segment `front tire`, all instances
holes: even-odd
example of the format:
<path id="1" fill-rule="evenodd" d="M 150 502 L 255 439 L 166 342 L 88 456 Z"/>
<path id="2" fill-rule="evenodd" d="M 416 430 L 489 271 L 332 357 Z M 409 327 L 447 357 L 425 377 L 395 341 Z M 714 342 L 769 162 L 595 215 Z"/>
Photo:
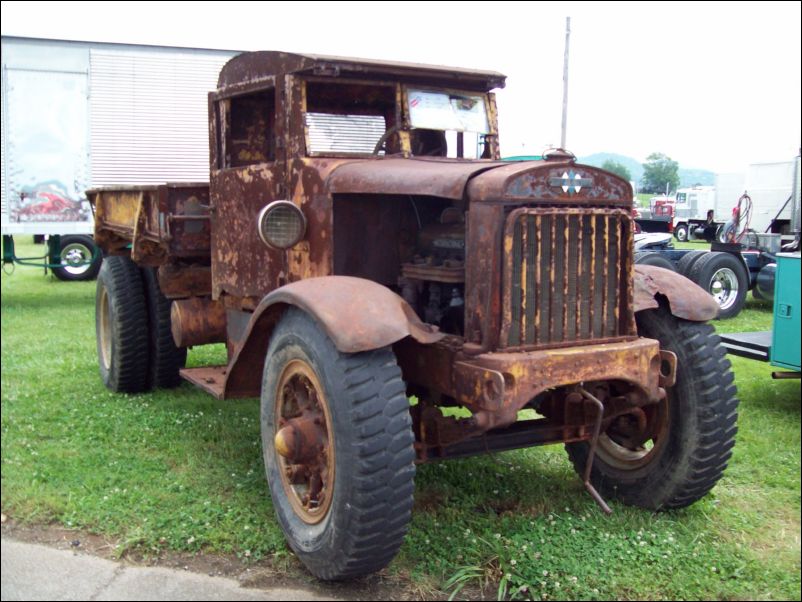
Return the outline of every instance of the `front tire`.
<path id="1" fill-rule="evenodd" d="M 340 353 L 322 329 L 305 313 L 291 308 L 282 318 L 272 336 L 265 361 L 261 397 L 261 427 L 264 462 L 274 508 L 289 545 L 310 572 L 320 579 L 339 580 L 359 577 L 381 569 L 393 559 L 401 545 L 411 517 L 414 486 L 414 439 L 404 383 L 391 348 L 353 354 Z"/>
<path id="2" fill-rule="evenodd" d="M 678 225 L 674 230 L 674 237 L 680 242 L 687 242 L 689 238 L 689 226 L 683 223 Z"/>
<path id="3" fill-rule="evenodd" d="M 626 446 L 614 423 L 601 435 L 591 474 L 591 482 L 602 495 L 616 497 L 628 504 L 656 510 L 685 507 L 700 499 L 710 491 L 722 476 L 731 455 L 735 440 L 738 401 L 729 362 L 714 330 L 709 324 L 686 321 L 673 316 L 664 308 L 639 312 L 636 316 L 639 335 L 659 340 L 661 348 L 674 352 L 678 359 L 676 384 L 668 389 L 666 399 L 647 413 L 651 439 L 641 446 Z M 569 456 L 578 474 L 584 474 L 589 448 L 587 441 L 565 445 Z"/>

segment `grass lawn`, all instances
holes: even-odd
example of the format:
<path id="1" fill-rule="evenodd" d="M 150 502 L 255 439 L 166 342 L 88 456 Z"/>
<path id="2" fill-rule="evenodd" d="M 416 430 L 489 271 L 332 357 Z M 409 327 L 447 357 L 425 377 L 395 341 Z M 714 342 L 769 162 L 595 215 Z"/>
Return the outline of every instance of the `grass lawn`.
<path id="1" fill-rule="evenodd" d="M 507 597 L 529 599 L 800 599 L 800 381 L 773 381 L 769 365 L 734 357 L 732 361 L 741 402 L 738 439 L 729 468 L 713 493 L 687 509 L 657 514 L 611 502 L 614 513 L 606 518 L 583 489 L 562 447 L 535 448 L 418 467 L 413 522 L 400 554 L 385 572 L 414 597 L 441 597 L 463 585 L 484 585 Z M 271 508 L 261 461 L 257 400 L 217 401 L 186 383 L 174 390 L 138 395 L 113 394 L 104 388 L 98 375 L 94 329 L 94 283 L 65 283 L 43 275 L 40 268 L 18 268 L 13 275 L 2 275 L 2 512 L 22 523 L 53 524 L 99 533 L 118 542 L 117 553 L 205 552 L 234 554 L 249 561 L 264 560 L 291 572 L 301 570 L 286 545 Z M 770 329 L 771 307 L 751 300 L 738 318 L 716 325 L 723 332 Z M 225 350 L 220 345 L 190 351 L 190 365 L 225 362 Z M 18 254 L 34 254 L 39 247 L 18 243 Z"/>

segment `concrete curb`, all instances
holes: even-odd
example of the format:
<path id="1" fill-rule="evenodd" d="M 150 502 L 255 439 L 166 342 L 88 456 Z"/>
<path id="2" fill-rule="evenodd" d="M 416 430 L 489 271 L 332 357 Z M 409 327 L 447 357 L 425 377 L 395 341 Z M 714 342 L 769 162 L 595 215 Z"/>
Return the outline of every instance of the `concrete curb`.
<path id="1" fill-rule="evenodd" d="M 2 568 L 0 594 L 2 600 L 73 600 L 78 601 L 101 600 L 277 600 L 336 600 L 336 598 L 324 598 L 309 590 L 285 588 L 252 589 L 242 587 L 237 580 L 159 567 L 138 567 L 65 550 L 3 538 L 0 559 Z"/>

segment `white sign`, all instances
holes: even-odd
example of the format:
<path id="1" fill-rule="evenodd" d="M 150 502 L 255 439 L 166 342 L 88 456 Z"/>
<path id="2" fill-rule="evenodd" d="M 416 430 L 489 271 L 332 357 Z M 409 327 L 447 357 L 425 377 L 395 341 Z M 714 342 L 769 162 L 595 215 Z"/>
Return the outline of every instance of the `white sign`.
<path id="1" fill-rule="evenodd" d="M 487 134 L 489 130 L 485 104 L 483 96 L 452 94 L 440 92 L 409 89 L 408 93 L 410 121 L 413 128 L 441 130 L 449 130 Z"/>

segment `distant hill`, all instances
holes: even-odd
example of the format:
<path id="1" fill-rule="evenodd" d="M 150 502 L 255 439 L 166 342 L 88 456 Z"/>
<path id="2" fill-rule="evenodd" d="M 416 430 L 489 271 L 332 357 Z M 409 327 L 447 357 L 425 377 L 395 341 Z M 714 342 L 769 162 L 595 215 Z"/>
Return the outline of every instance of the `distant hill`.
<path id="1" fill-rule="evenodd" d="M 643 174 L 643 168 L 642 163 L 631 157 L 613 153 L 596 153 L 591 155 L 578 158 L 579 162 L 598 167 L 601 167 L 605 161 L 610 160 L 617 162 L 625 166 L 631 173 L 635 182 L 639 184 Z M 688 168 L 683 168 L 681 165 L 678 171 L 680 179 L 680 187 L 689 187 L 697 184 L 702 185 L 715 185 L 715 173 L 707 170 Z"/>

